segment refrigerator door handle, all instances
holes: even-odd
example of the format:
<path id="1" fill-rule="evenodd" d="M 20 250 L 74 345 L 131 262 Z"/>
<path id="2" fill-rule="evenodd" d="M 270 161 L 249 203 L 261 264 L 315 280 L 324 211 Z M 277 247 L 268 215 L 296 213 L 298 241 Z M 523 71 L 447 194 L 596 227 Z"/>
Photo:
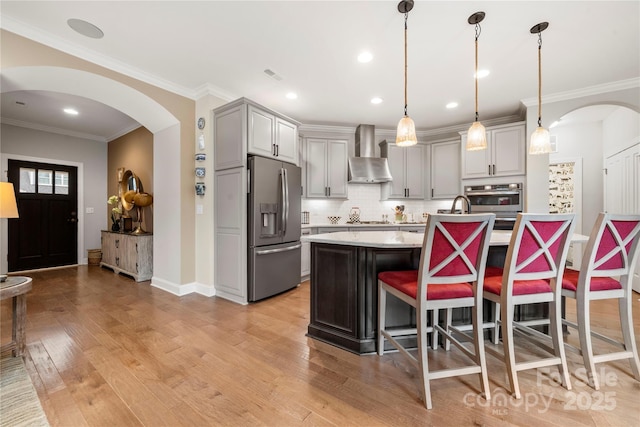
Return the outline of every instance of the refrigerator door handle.
<path id="1" fill-rule="evenodd" d="M 298 244 L 284 248 L 274 249 L 255 251 L 256 256 L 257 255 L 264 255 L 278 253 L 285 252 L 298 249 L 299 248 L 301 248 L 301 244 Z"/>
<path id="2" fill-rule="evenodd" d="M 284 212 L 283 235 L 286 233 L 288 225 L 289 215 L 289 190 L 288 175 L 287 170 L 283 167 L 284 184 L 285 182 L 284 191 Z"/>
<path id="3" fill-rule="evenodd" d="M 279 205 L 280 222 L 279 229 L 280 235 L 284 235 L 286 228 L 286 215 L 285 217 L 286 209 L 286 173 L 284 168 L 280 168 L 280 192 L 279 196 L 280 206 Z"/>

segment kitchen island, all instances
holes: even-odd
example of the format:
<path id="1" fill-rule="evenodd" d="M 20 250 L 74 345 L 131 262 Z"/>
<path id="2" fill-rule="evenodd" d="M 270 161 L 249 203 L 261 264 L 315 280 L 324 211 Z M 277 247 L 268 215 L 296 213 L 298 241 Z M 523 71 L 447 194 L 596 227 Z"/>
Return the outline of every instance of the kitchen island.
<path id="1" fill-rule="evenodd" d="M 341 232 L 303 236 L 303 241 L 311 242 L 310 307 L 310 323 L 308 327 L 308 336 L 359 354 L 371 353 L 376 351 L 377 309 L 377 273 L 384 271 L 418 269 L 424 234 L 401 231 L 346 231 Z M 387 327 L 415 327 L 415 310 L 390 295 L 387 301 Z M 488 265 L 502 266 L 512 231 L 494 230 L 491 234 Z M 457 310 L 453 318 L 453 322 L 470 323 L 470 310 Z M 587 242 L 587 236 L 574 234 L 572 241 L 576 243 Z M 415 337 L 408 337 L 408 346 Z M 523 317 L 536 313 L 521 313 Z"/>

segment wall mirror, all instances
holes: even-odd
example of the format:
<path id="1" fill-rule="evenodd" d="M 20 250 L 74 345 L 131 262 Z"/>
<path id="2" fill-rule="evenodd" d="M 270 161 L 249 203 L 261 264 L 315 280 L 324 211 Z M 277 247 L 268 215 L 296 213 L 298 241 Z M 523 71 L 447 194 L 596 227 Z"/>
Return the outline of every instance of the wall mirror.
<path id="1" fill-rule="evenodd" d="M 133 199 L 136 194 L 143 191 L 142 185 L 140 180 L 131 170 L 126 170 L 123 175 L 122 179 L 120 183 L 120 192 L 122 196 L 121 199 L 123 208 L 128 211 L 132 210 L 135 206 L 133 202 Z"/>

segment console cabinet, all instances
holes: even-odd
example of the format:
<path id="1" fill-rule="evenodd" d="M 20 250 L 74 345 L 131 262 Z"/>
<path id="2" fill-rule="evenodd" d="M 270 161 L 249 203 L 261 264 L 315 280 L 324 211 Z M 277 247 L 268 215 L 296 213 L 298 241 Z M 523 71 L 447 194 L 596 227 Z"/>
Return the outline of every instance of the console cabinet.
<path id="1" fill-rule="evenodd" d="M 143 281 L 151 279 L 153 271 L 153 236 L 150 234 L 144 234 L 138 235 L 125 233 L 106 231 L 102 231 L 101 237 L 102 245 L 102 258 L 101 267 L 106 267 L 111 269 L 116 273 L 122 273 L 131 276 L 137 281 Z"/>

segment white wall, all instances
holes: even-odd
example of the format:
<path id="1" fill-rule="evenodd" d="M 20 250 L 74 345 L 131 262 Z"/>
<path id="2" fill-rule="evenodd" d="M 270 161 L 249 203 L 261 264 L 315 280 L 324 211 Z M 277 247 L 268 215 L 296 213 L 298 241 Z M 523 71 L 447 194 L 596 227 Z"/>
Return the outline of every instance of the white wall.
<path id="1" fill-rule="evenodd" d="M 543 96 L 543 126 L 548 127 L 550 123 L 559 119 L 566 114 L 577 109 L 591 105 L 608 104 L 624 106 L 636 111 L 640 111 L 640 89 L 637 78 L 631 81 L 611 84 L 609 88 L 605 87 L 598 87 L 597 91 L 592 88 L 587 88 L 577 93 L 563 94 L 553 97 L 553 102 L 546 101 Z M 527 155 L 527 166 L 525 211 L 531 211 L 544 212 L 548 210 L 548 175 L 549 155 Z M 537 104 L 528 106 L 526 114 L 527 130 L 527 148 L 530 136 L 537 126 Z M 591 172 L 585 167 L 585 173 L 593 173 Z M 585 198 L 585 203 L 589 202 Z"/>
<path id="2" fill-rule="evenodd" d="M 42 161 L 56 164 L 79 165 L 78 209 L 79 225 L 78 235 L 82 240 L 78 242 L 79 263 L 86 263 L 87 249 L 101 248 L 100 231 L 107 222 L 104 206 L 106 203 L 107 143 L 36 130 L 5 124 L 1 124 L 2 144 L 1 148 L 2 158 L 2 170 L 7 170 L 7 159 L 13 159 Z M 6 249 L 7 242 L 6 233 L 2 233 L 2 251 L 0 251 L 1 269 L 6 271 Z M 89 214 L 85 212 L 87 207 L 93 207 L 95 214 Z"/>
<path id="3" fill-rule="evenodd" d="M 603 121 L 603 143 L 604 158 L 609 157 L 639 142 L 640 132 L 640 113 L 627 108 L 619 107 Z"/>
<path id="4" fill-rule="evenodd" d="M 558 146 L 558 152 L 549 155 L 549 163 L 580 158 L 583 162 L 582 187 L 583 191 L 582 195 L 583 205 L 575 207 L 576 214 L 581 216 L 582 230 L 576 232 L 589 234 L 597 216 L 603 209 L 604 205 L 603 198 L 603 156 L 602 152 L 603 140 L 602 121 L 597 122 L 583 123 L 573 125 L 559 126 L 552 129 L 551 134 L 557 136 Z"/>

